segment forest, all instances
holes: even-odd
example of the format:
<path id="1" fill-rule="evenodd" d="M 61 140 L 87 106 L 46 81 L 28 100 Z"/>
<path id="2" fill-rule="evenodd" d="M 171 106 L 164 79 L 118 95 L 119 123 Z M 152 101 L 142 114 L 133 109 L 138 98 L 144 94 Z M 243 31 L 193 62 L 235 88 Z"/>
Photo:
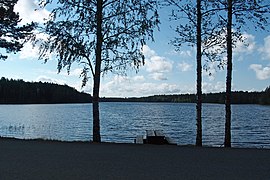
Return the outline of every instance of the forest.
<path id="1" fill-rule="evenodd" d="M 91 102 L 91 95 L 82 92 L 78 92 L 75 88 L 70 87 L 66 85 L 60 85 L 51 83 L 35 82 L 27 82 L 20 80 L 9 79 L 2 77 L 0 81 L 0 104 L 37 104 L 60 103 L 84 103 Z"/>
<path id="2" fill-rule="evenodd" d="M 177 95 L 157 95 L 145 97 L 135 98 L 102 98 L 101 101 L 120 102 L 162 102 L 183 103 L 196 103 L 196 95 L 194 94 L 181 94 Z M 232 92 L 232 104 L 253 104 L 270 105 L 270 86 L 261 92 L 236 91 Z M 205 103 L 215 103 L 224 104 L 225 102 L 225 92 L 221 92 L 219 93 L 212 93 L 202 94 L 202 102 Z"/>
<path id="3" fill-rule="evenodd" d="M 232 92 L 232 104 L 255 104 L 270 105 L 270 92 L 268 87 L 267 91 L 257 92 L 238 91 Z M 165 102 L 186 103 L 196 103 L 196 95 L 194 94 L 181 94 L 179 95 L 156 95 L 147 97 L 137 98 L 130 98 L 129 100 L 139 101 L 144 102 Z M 215 103 L 224 104 L 225 102 L 225 92 L 221 92 L 219 93 L 212 93 L 202 94 L 202 102 L 205 103 Z"/>
<path id="4" fill-rule="evenodd" d="M 33 104 L 68 103 L 92 103 L 92 96 L 89 94 L 83 92 L 79 92 L 74 88 L 68 86 L 45 82 L 26 82 L 20 79 L 20 80 L 9 79 L 2 77 L 0 80 L 0 104 Z M 100 98 L 100 102 L 162 102 L 185 103 L 196 103 L 196 94 L 180 94 L 178 95 L 155 95 L 146 97 L 142 97 L 134 98 L 136 97 L 126 98 L 111 98 L 107 97 Z M 239 91 L 232 92 L 232 104 L 257 104 L 270 105 L 270 86 L 261 92 L 257 92 Z M 225 92 L 221 92 L 219 93 L 213 93 L 203 94 L 202 97 L 203 103 L 215 103 L 224 104 L 225 100 Z"/>

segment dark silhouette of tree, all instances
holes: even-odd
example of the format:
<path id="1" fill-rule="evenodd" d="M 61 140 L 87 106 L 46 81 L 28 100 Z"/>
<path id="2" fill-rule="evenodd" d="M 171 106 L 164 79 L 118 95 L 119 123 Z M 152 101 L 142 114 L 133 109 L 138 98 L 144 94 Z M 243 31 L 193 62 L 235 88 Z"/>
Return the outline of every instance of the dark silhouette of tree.
<path id="1" fill-rule="evenodd" d="M 227 3 L 228 3 L 227 6 L 227 34 L 226 38 L 227 46 L 227 68 L 226 87 L 226 96 L 225 107 L 226 111 L 225 116 L 225 133 L 224 146 L 227 147 L 231 147 L 231 93 L 232 73 L 232 0 L 228 0 Z"/>
<path id="2" fill-rule="evenodd" d="M 202 146 L 202 82 L 202 60 L 203 56 L 206 57 L 207 61 L 219 60 L 217 57 L 220 52 L 211 50 L 215 46 L 222 40 L 215 37 L 221 33 L 220 28 L 221 26 L 217 20 L 215 25 L 213 18 L 217 9 L 213 9 L 210 2 L 203 0 L 196 0 L 196 2 L 191 0 L 185 1 L 165 0 L 168 4 L 173 6 L 174 9 L 171 18 L 173 20 L 180 20 L 187 21 L 187 23 L 178 25 L 175 29 L 175 32 L 179 35 L 172 42 L 178 51 L 182 45 L 182 43 L 186 43 L 190 46 L 196 46 L 196 62 L 197 66 L 196 71 L 197 77 L 196 88 L 197 92 L 196 97 L 196 121 L 197 129 L 196 142 L 196 146 Z M 207 68 L 207 64 L 205 64 L 206 70 Z"/>
<path id="3" fill-rule="evenodd" d="M 33 23 L 20 26 L 18 24 L 20 21 L 19 14 L 14 12 L 14 7 L 18 0 L 0 0 L 0 47 L 1 49 L 5 49 L 7 53 L 15 53 L 19 51 L 20 51 L 23 46 L 24 42 L 29 39 L 32 34 L 33 29 L 35 28 L 35 24 Z M 6 60 L 8 56 L 4 54 L 0 53 L 0 60 Z"/>
<path id="4" fill-rule="evenodd" d="M 262 94 L 260 98 L 260 104 L 266 105 L 270 105 L 270 86 L 268 86 Z"/>
<path id="5" fill-rule="evenodd" d="M 198 0 L 196 1 L 197 5 L 197 11 L 196 18 L 197 16 L 196 33 L 196 47 L 197 51 L 196 55 L 197 65 L 197 101 L 196 110 L 197 116 L 196 114 L 197 124 L 196 144 L 196 146 L 202 146 L 202 102 L 202 21 L 201 4 L 201 0 Z"/>
<path id="6" fill-rule="evenodd" d="M 243 29 L 248 21 L 254 23 L 256 29 L 265 29 L 268 19 L 264 15 L 270 12 L 269 7 L 269 2 L 262 0 L 256 0 L 252 1 L 248 0 L 222 0 L 216 1 L 198 0 L 194 1 L 190 0 L 186 1 L 164 0 L 177 10 L 173 10 L 172 17 L 173 20 L 183 20 L 184 24 L 179 25 L 174 29 L 178 35 L 172 43 L 179 49 L 182 45 L 182 43 L 187 43 L 192 46 L 196 45 L 197 49 L 197 109 L 197 130 L 196 145 L 200 146 L 202 138 L 201 131 L 201 104 L 202 100 L 201 95 L 201 63 L 202 57 L 205 57 L 206 62 L 217 61 L 221 63 L 217 66 L 222 68 L 225 64 L 221 57 L 223 53 L 227 52 L 227 60 L 226 64 L 227 66 L 226 89 L 225 108 L 226 112 L 225 135 L 225 147 L 230 147 L 231 141 L 231 109 L 230 104 L 231 104 L 232 62 L 232 53 L 237 41 L 245 41 L 241 31 Z M 203 67 L 208 70 L 207 62 Z M 225 17 L 224 9 L 226 11 L 227 16 Z"/>
<path id="7" fill-rule="evenodd" d="M 49 36 L 48 40 L 40 44 L 40 58 L 47 61 L 50 53 L 54 53 L 58 61 L 58 68 L 59 72 L 66 67 L 69 73 L 72 62 L 77 62 L 85 66 L 82 72 L 83 82 L 84 86 L 90 78 L 88 74 L 91 73 L 93 77 L 93 142 L 101 142 L 100 132 L 99 101 L 100 76 L 108 71 L 112 72 L 124 74 L 127 67 L 130 66 L 138 71 L 139 66 L 144 64 L 144 57 L 141 50 L 142 46 L 146 44 L 146 40 L 153 40 L 153 29 L 159 24 L 159 20 L 157 10 L 157 1 L 153 0 L 82 0 L 75 1 L 68 0 L 58 0 L 58 6 L 52 10 L 51 19 L 45 25 L 45 31 Z M 52 2 L 52 0 L 46 0 L 47 4 Z"/>
<path id="8" fill-rule="evenodd" d="M 265 30 L 265 28 L 268 24 L 268 19 L 265 15 L 270 12 L 270 5 L 268 1 L 258 0 L 251 1 L 249 0 L 228 0 L 224 1 L 220 1 L 216 3 L 218 3 L 218 7 L 222 6 L 226 8 L 227 14 L 226 18 L 220 15 L 221 21 L 225 21 L 226 27 L 226 39 L 227 61 L 227 68 L 226 85 L 226 89 L 225 112 L 226 110 L 225 119 L 225 130 L 224 147 L 231 147 L 231 107 L 232 95 L 231 93 L 232 79 L 233 55 L 232 57 L 233 49 L 235 46 L 235 42 L 240 41 L 244 41 L 243 37 L 241 32 L 247 23 L 249 21 L 253 23 L 255 30 L 260 29 Z"/>

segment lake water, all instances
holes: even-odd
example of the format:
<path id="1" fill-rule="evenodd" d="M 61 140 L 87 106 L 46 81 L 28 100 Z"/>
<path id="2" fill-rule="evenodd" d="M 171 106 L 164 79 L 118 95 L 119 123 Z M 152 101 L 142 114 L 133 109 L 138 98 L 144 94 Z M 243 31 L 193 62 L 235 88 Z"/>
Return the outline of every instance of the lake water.
<path id="1" fill-rule="evenodd" d="M 133 143 L 136 136 L 145 134 L 145 130 L 150 129 L 156 129 L 161 130 L 181 145 L 191 144 L 195 144 L 196 132 L 196 109 L 195 104 L 167 103 L 129 103 L 109 102 L 100 104 L 102 141 L 111 142 L 118 142 Z M 5 137 L 13 137 L 21 139 L 34 139 L 38 138 L 68 141 L 88 141 L 92 139 L 92 104 L 55 104 L 51 105 L 0 105 L 0 136 Z M 250 105 L 232 105 L 232 147 L 247 147 L 270 148 L 270 106 Z M 209 146 L 219 146 L 223 145 L 225 117 L 224 105 L 216 104 L 203 104 L 203 144 Z"/>

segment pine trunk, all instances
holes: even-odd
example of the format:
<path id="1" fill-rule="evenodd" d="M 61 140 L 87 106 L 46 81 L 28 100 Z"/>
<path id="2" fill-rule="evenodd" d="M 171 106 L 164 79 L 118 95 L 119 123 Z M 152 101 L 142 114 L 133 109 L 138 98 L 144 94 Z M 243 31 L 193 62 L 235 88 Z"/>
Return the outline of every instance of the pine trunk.
<path id="1" fill-rule="evenodd" d="M 97 3 L 97 15 L 96 13 L 97 21 L 97 29 L 96 36 L 97 40 L 96 47 L 96 56 L 95 71 L 94 78 L 93 97 L 93 141 L 96 142 L 101 142 L 100 129 L 99 107 L 99 100 L 100 80 L 101 65 L 102 55 L 102 10 L 103 2 L 102 0 L 98 0 Z"/>
<path id="2" fill-rule="evenodd" d="M 224 146 L 227 147 L 231 147 L 231 93 L 232 73 L 232 0 L 228 0 L 227 2 L 228 4 L 227 31 L 227 69 L 226 88 L 226 96 L 225 109 L 226 113 L 225 118 L 225 137 Z"/>
<path id="3" fill-rule="evenodd" d="M 197 58 L 196 56 L 197 62 L 197 97 L 196 95 L 197 100 L 196 111 L 197 111 L 196 115 L 197 127 L 196 146 L 202 146 L 202 120 L 201 116 L 202 108 L 202 90 L 201 85 L 202 81 L 202 77 L 201 73 L 202 69 L 201 61 L 202 57 L 201 50 L 201 15 L 201 0 L 197 0 Z"/>

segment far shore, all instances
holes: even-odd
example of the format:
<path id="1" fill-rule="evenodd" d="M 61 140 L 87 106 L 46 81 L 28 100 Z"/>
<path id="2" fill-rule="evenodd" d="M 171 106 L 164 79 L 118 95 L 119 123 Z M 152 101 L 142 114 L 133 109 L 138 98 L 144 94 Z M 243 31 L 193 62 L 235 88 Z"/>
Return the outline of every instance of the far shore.
<path id="1" fill-rule="evenodd" d="M 270 149 L 227 148 L 222 148 L 204 147 L 200 148 L 191 146 L 153 145 L 120 144 L 112 143 L 72 142 L 68 142 L 37 140 L 21 140 L 9 138 L 0 138 L 0 180 L 23 179 L 42 179 L 46 180 L 61 179 L 134 179 L 246 179 L 270 179 Z"/>

